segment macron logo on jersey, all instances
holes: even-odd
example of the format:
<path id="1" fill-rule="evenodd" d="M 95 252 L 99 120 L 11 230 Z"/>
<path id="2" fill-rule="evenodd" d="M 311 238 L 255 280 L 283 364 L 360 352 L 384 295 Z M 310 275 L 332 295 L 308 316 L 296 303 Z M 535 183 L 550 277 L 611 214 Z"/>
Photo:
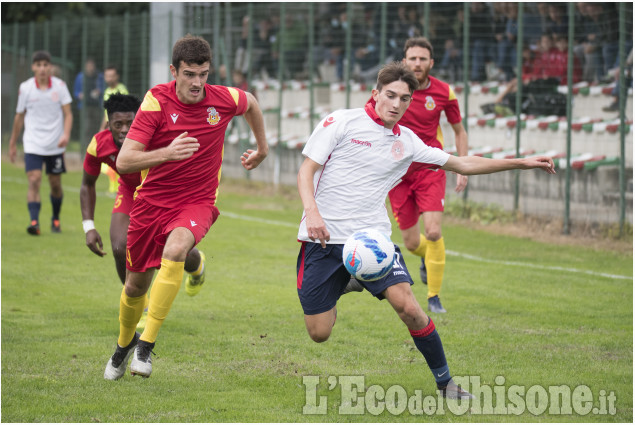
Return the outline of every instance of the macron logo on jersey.
<path id="1" fill-rule="evenodd" d="M 173 123 L 176 123 L 177 120 L 179 115 L 175 113 L 174 113 L 170 115 L 172 119 Z"/>
<path id="2" fill-rule="evenodd" d="M 371 142 L 354 139 L 351 139 L 351 143 L 361 145 L 367 147 L 372 147 L 372 143 Z"/>
<path id="3" fill-rule="evenodd" d="M 190 223 L 192 227 L 194 227 L 198 224 L 196 222 L 190 219 Z"/>
<path id="4" fill-rule="evenodd" d="M 328 127 L 330 125 L 335 122 L 335 121 L 334 117 L 330 116 L 328 117 L 327 117 L 323 125 L 324 127 Z"/>

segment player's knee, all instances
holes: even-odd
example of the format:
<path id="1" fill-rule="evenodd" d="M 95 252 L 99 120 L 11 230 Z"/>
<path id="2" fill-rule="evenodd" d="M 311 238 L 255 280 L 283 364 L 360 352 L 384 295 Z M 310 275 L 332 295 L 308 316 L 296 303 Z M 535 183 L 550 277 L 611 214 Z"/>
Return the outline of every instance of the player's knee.
<path id="1" fill-rule="evenodd" d="M 184 262 L 189 251 L 190 247 L 185 244 L 178 241 L 172 241 L 171 243 L 166 245 L 164 249 L 162 257 L 168 259 L 172 261 L 180 262 Z"/>
<path id="2" fill-rule="evenodd" d="M 420 242 L 420 238 L 416 239 L 408 239 L 404 240 L 404 244 L 406 248 L 407 249 L 412 252 L 414 252 L 419 246 Z"/>
<path id="3" fill-rule="evenodd" d="M 417 319 L 422 313 L 420 306 L 416 302 L 408 301 L 399 307 L 397 311 L 402 321 L 407 323 L 411 322 Z"/>
<path id="4" fill-rule="evenodd" d="M 131 280 L 127 280 L 124 285 L 125 289 L 125 292 L 128 297 L 138 297 L 144 295 L 147 291 L 147 289 L 134 284 Z"/>
<path id="5" fill-rule="evenodd" d="M 426 230 L 425 235 L 426 239 L 429 241 L 433 242 L 437 241 L 442 237 L 441 230 L 442 229 L 434 229 L 430 230 Z"/>
<path id="6" fill-rule="evenodd" d="M 117 257 L 122 256 L 125 258 L 126 248 L 126 238 L 112 238 L 112 235 L 111 238 L 111 246 L 113 253 L 113 255 Z"/>
<path id="7" fill-rule="evenodd" d="M 310 338 L 315 342 L 320 343 L 324 342 L 328 340 L 330 336 L 330 330 L 308 330 Z"/>
<path id="8" fill-rule="evenodd" d="M 41 176 L 37 176 L 29 175 L 28 178 L 28 183 L 30 188 L 39 189 L 41 182 Z"/>
<path id="9" fill-rule="evenodd" d="M 330 336 L 332 329 L 332 324 L 329 324 L 324 321 L 315 321 L 313 322 L 306 322 L 306 328 L 309 335 L 311 339 L 315 342 L 319 343 L 327 341 Z"/>

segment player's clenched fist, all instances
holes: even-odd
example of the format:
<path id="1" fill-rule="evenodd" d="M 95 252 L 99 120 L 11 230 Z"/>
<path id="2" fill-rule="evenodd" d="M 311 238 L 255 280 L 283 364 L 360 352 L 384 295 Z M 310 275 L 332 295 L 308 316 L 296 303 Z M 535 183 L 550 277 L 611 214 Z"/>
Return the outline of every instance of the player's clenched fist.
<path id="1" fill-rule="evenodd" d="M 187 137 L 188 132 L 184 132 L 178 136 L 168 145 L 167 150 L 168 154 L 167 157 L 169 161 L 179 160 L 186 159 L 192 156 L 198 150 L 200 145 L 197 139 L 193 137 Z"/>

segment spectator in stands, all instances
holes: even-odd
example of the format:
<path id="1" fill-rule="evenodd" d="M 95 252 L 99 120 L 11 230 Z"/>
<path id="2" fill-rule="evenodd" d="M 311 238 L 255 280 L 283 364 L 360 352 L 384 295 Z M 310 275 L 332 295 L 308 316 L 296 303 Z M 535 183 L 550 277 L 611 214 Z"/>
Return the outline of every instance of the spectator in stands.
<path id="1" fill-rule="evenodd" d="M 249 58 L 247 58 L 247 52 L 249 32 L 249 28 L 251 24 L 249 16 L 245 15 L 242 19 L 241 30 L 241 36 L 238 47 L 235 53 L 234 60 L 234 69 L 243 69 L 246 74 L 248 69 L 249 63 Z"/>
<path id="2" fill-rule="evenodd" d="M 497 61 L 496 65 L 499 71 L 504 74 L 507 81 L 511 80 L 513 77 L 513 73 L 512 68 L 516 61 L 516 42 L 518 27 L 518 4 L 510 1 L 506 6 L 506 16 L 507 18 L 505 32 L 503 37 L 497 45 Z"/>
<path id="3" fill-rule="evenodd" d="M 563 5 L 556 3 L 551 3 L 548 7 L 548 18 L 546 30 L 545 31 L 550 34 L 555 42 L 559 36 L 563 36 L 568 37 L 568 19 L 565 12 Z"/>
<path id="4" fill-rule="evenodd" d="M 562 85 L 567 85 L 568 67 L 568 40 L 566 36 L 561 34 L 556 36 L 555 46 L 549 55 L 549 72 L 548 76 L 559 79 L 559 83 Z M 574 54 L 573 61 L 573 83 L 577 83 L 581 81 L 582 77 L 582 68 L 579 60 Z"/>
<path id="5" fill-rule="evenodd" d="M 523 55 L 522 70 L 522 80 L 523 84 L 530 82 L 532 78 L 535 65 L 535 59 L 536 55 L 528 46 L 524 46 L 522 54 Z M 516 93 L 518 80 L 514 78 L 506 85 L 505 89 L 501 92 L 496 100 L 495 104 L 504 104 L 507 96 L 512 93 Z"/>
<path id="6" fill-rule="evenodd" d="M 612 100 L 611 104 L 606 106 L 601 109 L 606 112 L 619 112 L 619 95 L 620 91 L 619 80 L 619 57 L 618 59 L 618 64 L 617 68 L 611 69 L 609 72 L 610 75 L 617 80 L 617 83 L 611 92 Z M 625 73 L 625 84 L 628 90 L 633 84 L 633 51 L 631 46 L 630 52 L 625 61 L 625 65 L 624 69 Z"/>
<path id="7" fill-rule="evenodd" d="M 552 61 L 555 49 L 550 34 L 543 34 L 540 39 L 537 50 L 535 53 L 532 63 L 532 68 L 530 73 L 528 76 L 523 75 L 523 81 L 526 82 L 527 80 L 531 81 L 541 79 L 551 78 L 555 73 L 554 69 L 552 69 L 554 65 Z M 566 61 L 565 63 L 565 70 L 566 68 Z"/>
<path id="8" fill-rule="evenodd" d="M 271 26 L 271 22 L 266 18 L 262 18 L 258 23 L 254 36 L 253 43 L 252 58 L 253 62 L 252 71 L 255 75 L 264 75 L 267 77 L 272 77 L 274 73 L 272 61 Z"/>
<path id="9" fill-rule="evenodd" d="M 537 2 L 536 5 L 536 11 L 539 17 L 540 27 L 540 34 L 548 32 L 549 12 L 549 7 L 550 3 L 544 2 Z"/>
<path id="10" fill-rule="evenodd" d="M 452 31 L 451 35 L 444 40 L 444 51 L 438 73 L 451 83 L 462 79 L 463 62 L 462 54 L 463 46 L 463 32 L 464 12 L 462 7 L 458 7 L 455 13 L 456 17 L 454 23 L 451 27 Z"/>
<path id="11" fill-rule="evenodd" d="M 582 33 L 580 39 L 581 43 L 573 50 L 583 63 L 583 80 L 591 82 L 596 82 L 600 80 L 609 68 L 615 61 L 618 49 L 617 36 L 617 15 L 613 7 L 606 7 L 601 3 L 586 3 L 579 8 L 584 8 L 586 17 L 583 21 Z"/>
<path id="12" fill-rule="evenodd" d="M 470 41 L 471 63 L 470 79 L 473 81 L 484 81 L 486 78 L 486 62 L 491 61 L 494 59 L 490 54 L 494 41 L 493 34 L 492 15 L 488 7 L 482 2 L 475 2 L 470 5 L 469 27 L 470 31 Z"/>
<path id="13" fill-rule="evenodd" d="M 550 62 L 553 51 L 553 45 L 551 38 L 548 34 L 544 34 L 541 39 L 537 50 L 534 53 L 528 45 L 523 48 L 523 64 L 521 76 L 524 87 L 531 82 L 538 80 L 551 78 L 554 72 L 551 68 L 552 66 Z M 507 85 L 505 89 L 499 96 L 495 102 L 499 104 L 505 103 L 505 99 L 509 94 L 517 92 L 518 78 L 513 78 Z"/>
<path id="14" fill-rule="evenodd" d="M 494 39 L 494 46 L 493 51 L 495 52 L 494 59 L 495 67 L 494 65 L 494 70 L 489 77 L 494 80 L 504 80 L 507 78 L 499 65 L 498 54 L 499 50 L 503 48 L 500 45 L 507 42 L 506 39 L 507 13 L 507 3 L 503 2 L 494 2 L 492 5 L 492 9 L 493 19 L 492 19 Z"/>
<path id="15" fill-rule="evenodd" d="M 273 76 L 274 72 L 271 59 L 272 55 L 272 51 L 271 47 L 272 43 L 270 30 L 271 24 L 268 18 L 264 17 L 259 20 L 252 28 L 252 46 L 251 57 L 247 57 L 247 48 L 248 42 L 250 21 L 248 16 L 244 16 L 242 21 L 241 38 L 237 52 L 235 57 L 234 68 L 240 71 L 245 75 L 249 72 L 250 62 L 252 62 L 251 69 L 255 78 L 268 78 Z"/>
<path id="16" fill-rule="evenodd" d="M 335 64 L 336 68 L 336 76 L 339 81 L 343 81 L 344 77 L 344 59 L 346 36 L 346 29 L 348 25 L 348 20 L 346 10 L 341 10 L 339 14 L 331 19 L 329 30 L 324 40 L 323 41 L 326 48 L 326 57 L 329 62 Z"/>
<path id="17" fill-rule="evenodd" d="M 286 68 L 283 73 L 283 78 L 289 78 L 293 79 L 300 78 L 306 58 L 306 54 L 308 45 L 307 40 L 307 26 L 302 17 L 291 14 L 285 15 L 284 39 L 281 39 L 279 31 L 277 34 L 276 41 L 273 46 L 273 57 L 276 62 L 279 57 L 280 51 L 283 51 Z"/>
<path id="18" fill-rule="evenodd" d="M 84 131 L 81 136 L 80 145 L 80 152 L 85 152 L 88 145 L 92 138 L 99 130 L 102 119 L 103 110 L 101 106 L 104 89 L 104 84 L 103 75 L 97 72 L 97 67 L 93 58 L 88 58 L 84 65 L 84 69 L 78 73 L 75 79 L 73 93 L 74 97 L 78 100 L 77 107 L 80 113 L 80 119 L 83 119 L 83 127 Z M 84 109 L 84 114 L 81 113 Z"/>
<path id="19" fill-rule="evenodd" d="M 393 21 L 393 26 L 391 31 L 390 44 L 392 48 L 392 53 L 394 60 L 401 60 L 403 57 L 403 53 L 402 48 L 405 42 L 409 38 L 423 36 L 423 26 L 420 21 L 416 6 L 409 4 L 400 4 L 397 8 L 397 19 Z"/>
<path id="20" fill-rule="evenodd" d="M 377 3 L 371 3 L 364 6 L 364 14 L 360 30 L 360 34 L 355 34 L 356 45 L 355 52 L 355 63 L 359 65 L 360 71 L 358 78 L 363 82 L 375 83 L 378 71 L 382 65 L 380 55 L 380 35 L 379 20 L 375 18 L 376 14 L 376 7 Z"/>
<path id="21" fill-rule="evenodd" d="M 532 48 L 536 48 L 540 41 L 542 34 L 546 32 L 547 11 L 547 7 L 545 7 L 544 3 L 524 3 L 523 16 L 523 45 L 528 45 Z M 515 63 L 513 63 L 511 67 L 515 67 Z"/>

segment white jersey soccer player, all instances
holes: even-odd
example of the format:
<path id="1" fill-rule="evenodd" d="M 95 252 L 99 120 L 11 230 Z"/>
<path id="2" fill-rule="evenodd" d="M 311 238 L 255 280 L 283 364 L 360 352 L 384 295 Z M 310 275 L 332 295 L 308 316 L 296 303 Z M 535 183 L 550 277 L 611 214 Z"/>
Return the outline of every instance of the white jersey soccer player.
<path id="1" fill-rule="evenodd" d="M 392 130 L 385 127 L 370 105 L 363 109 L 339 110 L 328 116 L 317 126 L 303 150 L 303 155 L 324 166 L 314 175 L 315 198 L 319 211 L 330 233 L 330 244 L 343 244 L 350 235 L 359 230 L 371 227 L 391 236 L 391 225 L 385 204 L 388 191 L 397 185 L 413 161 L 426 168 L 439 168 L 447 162 L 449 154 L 441 150 L 431 148 L 424 143 L 408 128 L 396 124 Z M 311 241 L 307 233 L 304 215 L 297 235 L 299 241 Z"/>
<path id="2" fill-rule="evenodd" d="M 35 77 L 32 77 L 20 84 L 18 100 L 16 112 L 20 114 L 25 112 L 23 142 L 25 153 L 47 156 L 57 155 L 65 152 L 66 147 L 57 147 L 64 130 L 64 117 L 61 106 L 72 103 L 72 98 L 64 81 L 52 75 L 49 80 L 49 90 L 43 91 L 38 85 Z"/>
<path id="3" fill-rule="evenodd" d="M 301 245 L 297 260 L 297 289 L 307 331 L 313 342 L 324 342 L 329 338 L 337 317 L 336 305 L 351 277 L 342 260 L 344 243 L 351 234 L 366 227 L 371 227 L 390 234 L 391 226 L 385 206 L 386 195 L 414 163 L 413 171 L 420 167 L 441 168 L 466 175 L 490 173 L 512 169 L 542 168 L 549 173 L 555 173 L 553 161 L 546 157 L 500 160 L 472 157 L 454 157 L 438 149 L 427 146 L 410 130 L 397 124 L 412 101 L 412 96 L 419 84 L 414 73 L 401 63 L 394 63 L 383 66 L 378 75 L 377 86 L 372 93 L 374 105 L 369 102 L 364 109 L 336 111 L 320 123 L 310 138 L 304 150 L 305 159 L 298 172 L 298 191 L 303 203 L 304 213 L 298 234 Z M 366 290 L 378 299 L 386 299 L 406 326 L 417 348 L 424 357 L 443 396 L 450 398 L 473 398 L 470 393 L 460 388 L 452 379 L 439 335 L 432 320 L 422 310 L 410 288 L 413 282 L 398 248 L 395 244 L 395 255 L 392 271 L 380 279 L 360 282 Z"/>

